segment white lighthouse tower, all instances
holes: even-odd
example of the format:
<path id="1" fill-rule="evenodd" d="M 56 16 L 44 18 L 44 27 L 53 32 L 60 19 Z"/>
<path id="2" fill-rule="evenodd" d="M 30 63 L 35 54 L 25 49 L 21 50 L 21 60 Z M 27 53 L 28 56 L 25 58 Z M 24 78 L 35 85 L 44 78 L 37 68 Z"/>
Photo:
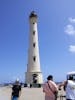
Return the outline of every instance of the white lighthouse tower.
<path id="1" fill-rule="evenodd" d="M 40 67 L 40 60 L 39 53 L 38 38 L 38 34 L 37 23 L 37 19 L 38 17 L 34 11 L 32 11 L 29 17 L 30 27 L 29 43 L 28 56 L 28 60 L 27 69 L 26 76 L 25 80 L 26 78 L 26 83 L 29 84 L 35 83 L 36 84 L 42 84 L 43 83 L 43 79 L 42 74 Z"/>

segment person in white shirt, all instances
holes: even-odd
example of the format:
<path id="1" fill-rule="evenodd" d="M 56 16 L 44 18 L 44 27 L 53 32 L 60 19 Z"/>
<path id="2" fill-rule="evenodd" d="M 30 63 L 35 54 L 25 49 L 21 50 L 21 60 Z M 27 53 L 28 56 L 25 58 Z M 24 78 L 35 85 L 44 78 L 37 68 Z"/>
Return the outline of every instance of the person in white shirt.
<path id="1" fill-rule="evenodd" d="M 66 100 L 75 100 L 75 79 L 74 81 L 73 76 L 70 76 L 68 80 L 64 82 L 61 86 L 62 86 L 66 87 L 64 88 L 66 93 Z"/>

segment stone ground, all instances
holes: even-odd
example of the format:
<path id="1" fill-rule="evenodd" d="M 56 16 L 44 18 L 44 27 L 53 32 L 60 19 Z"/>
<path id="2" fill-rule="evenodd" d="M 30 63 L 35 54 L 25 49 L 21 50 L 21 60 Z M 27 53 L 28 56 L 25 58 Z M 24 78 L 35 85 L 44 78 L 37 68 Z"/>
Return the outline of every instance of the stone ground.
<path id="1" fill-rule="evenodd" d="M 19 100 L 45 100 L 45 96 L 43 92 L 42 93 L 42 88 L 22 88 L 21 98 L 20 96 Z M 11 100 L 11 88 L 7 86 L 8 87 L 0 87 L 0 100 Z M 59 91 L 58 96 L 58 100 L 67 100 L 63 97 L 64 98 L 61 97 L 60 99 L 60 95 L 63 96 L 65 95 L 64 91 Z"/>

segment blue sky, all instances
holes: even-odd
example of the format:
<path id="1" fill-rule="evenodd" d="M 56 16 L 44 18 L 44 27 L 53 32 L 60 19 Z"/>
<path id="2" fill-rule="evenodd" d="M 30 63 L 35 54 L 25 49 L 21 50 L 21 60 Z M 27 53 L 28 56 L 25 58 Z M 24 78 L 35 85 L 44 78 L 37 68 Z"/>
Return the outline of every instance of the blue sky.
<path id="1" fill-rule="evenodd" d="M 47 76 L 50 74 L 51 74 L 54 76 L 54 80 L 57 81 L 61 81 L 65 80 L 66 76 L 66 73 L 69 71 L 74 71 L 75 69 L 75 0 L 0 0 L 0 69 L 0 83 L 3 82 L 9 82 L 13 80 L 14 81 L 18 76 L 22 82 L 23 81 L 25 80 L 25 73 L 27 70 L 28 56 L 28 52 L 29 26 L 29 16 L 32 10 L 33 12 L 33 10 L 37 13 L 38 17 L 38 26 L 39 44 L 40 54 L 41 70 L 43 74 L 44 80 L 45 81 Z"/>

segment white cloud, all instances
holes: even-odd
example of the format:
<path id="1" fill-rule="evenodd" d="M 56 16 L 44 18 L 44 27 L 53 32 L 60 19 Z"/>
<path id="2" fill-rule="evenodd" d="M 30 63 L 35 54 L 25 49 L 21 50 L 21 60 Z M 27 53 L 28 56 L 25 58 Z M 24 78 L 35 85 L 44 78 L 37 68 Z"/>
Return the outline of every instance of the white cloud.
<path id="1" fill-rule="evenodd" d="M 68 20 L 70 21 L 68 22 L 75 23 L 75 18 L 70 17 Z"/>
<path id="2" fill-rule="evenodd" d="M 69 51 L 73 53 L 75 53 L 75 45 L 70 45 L 69 47 Z"/>
<path id="3" fill-rule="evenodd" d="M 69 35 L 75 35 L 75 29 L 73 25 L 70 24 L 66 26 L 65 29 L 65 33 L 67 33 Z"/>

